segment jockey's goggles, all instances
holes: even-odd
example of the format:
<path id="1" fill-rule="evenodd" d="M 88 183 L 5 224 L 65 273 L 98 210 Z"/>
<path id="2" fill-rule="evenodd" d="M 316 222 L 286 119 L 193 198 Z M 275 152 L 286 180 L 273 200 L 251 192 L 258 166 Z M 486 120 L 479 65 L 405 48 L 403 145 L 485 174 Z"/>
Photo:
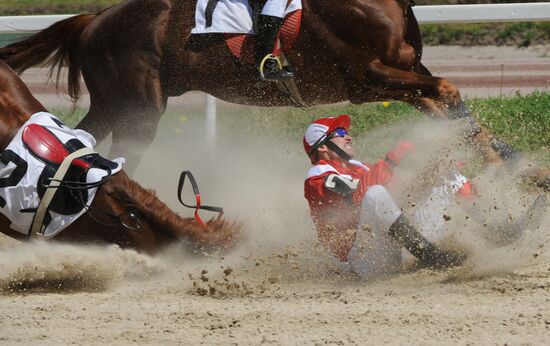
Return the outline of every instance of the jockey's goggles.
<path id="1" fill-rule="evenodd" d="M 316 149 L 322 145 L 326 144 L 326 142 L 333 138 L 340 137 L 344 137 L 349 134 L 348 133 L 345 128 L 337 128 L 329 134 L 327 136 L 326 134 L 318 139 L 312 146 L 308 154 L 310 156 L 314 153 Z"/>
<path id="2" fill-rule="evenodd" d="M 331 139 L 337 137 L 344 137 L 349 134 L 348 133 L 345 128 L 338 128 L 331 132 L 331 133 L 328 137 L 328 139 Z"/>

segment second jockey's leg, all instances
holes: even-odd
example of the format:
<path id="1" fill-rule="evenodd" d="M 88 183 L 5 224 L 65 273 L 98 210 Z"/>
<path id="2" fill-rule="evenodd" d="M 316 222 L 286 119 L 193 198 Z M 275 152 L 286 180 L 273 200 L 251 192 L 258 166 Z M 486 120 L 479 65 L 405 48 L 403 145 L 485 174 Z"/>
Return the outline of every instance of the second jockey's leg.
<path id="1" fill-rule="evenodd" d="M 279 66 L 279 62 L 276 58 L 272 56 L 278 34 L 284 19 L 284 14 L 287 4 L 287 0 L 267 0 L 258 18 L 256 37 L 256 62 L 260 71 L 260 78 L 264 80 L 269 80 L 276 81 L 285 78 L 293 78 L 293 73 L 288 69 L 283 69 Z"/>
<path id="2" fill-rule="evenodd" d="M 401 247 L 405 248 L 423 264 L 430 267 L 440 268 L 460 264 L 464 259 L 462 255 L 443 251 L 430 242 L 409 222 L 386 189 L 380 185 L 376 185 L 369 188 L 362 202 L 360 218 L 355 242 L 348 259 L 354 271 L 359 275 L 365 277 L 371 277 L 398 271 L 401 266 Z"/>

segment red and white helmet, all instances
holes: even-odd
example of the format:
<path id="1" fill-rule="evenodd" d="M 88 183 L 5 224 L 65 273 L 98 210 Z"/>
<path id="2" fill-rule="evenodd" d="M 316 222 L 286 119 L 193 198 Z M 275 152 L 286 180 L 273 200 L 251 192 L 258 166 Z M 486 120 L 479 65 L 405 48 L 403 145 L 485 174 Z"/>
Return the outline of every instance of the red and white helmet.
<path id="1" fill-rule="evenodd" d="M 303 139 L 304 148 L 308 157 L 320 146 L 324 144 L 332 132 L 338 128 L 343 128 L 347 131 L 349 131 L 350 123 L 350 117 L 344 113 L 335 117 L 327 117 L 316 120 L 306 129 Z"/>

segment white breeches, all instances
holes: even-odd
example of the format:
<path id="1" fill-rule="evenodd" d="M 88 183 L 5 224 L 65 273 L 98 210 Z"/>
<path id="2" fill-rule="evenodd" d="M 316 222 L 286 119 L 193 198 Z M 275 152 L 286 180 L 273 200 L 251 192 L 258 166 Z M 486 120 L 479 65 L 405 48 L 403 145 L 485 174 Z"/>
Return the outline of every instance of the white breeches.
<path id="1" fill-rule="evenodd" d="M 287 0 L 267 0 L 261 12 L 262 15 L 274 16 L 275 17 L 284 18 L 285 12 L 285 10 L 287 6 Z"/>
<path id="2" fill-rule="evenodd" d="M 402 259 L 401 245 L 389 235 L 389 228 L 401 214 L 401 210 L 396 204 L 386 189 L 380 185 L 376 185 L 369 188 L 363 199 L 361 207 L 360 218 L 355 241 L 348 257 L 348 264 L 352 270 L 360 276 L 369 278 L 384 274 L 398 271 L 401 267 Z"/>

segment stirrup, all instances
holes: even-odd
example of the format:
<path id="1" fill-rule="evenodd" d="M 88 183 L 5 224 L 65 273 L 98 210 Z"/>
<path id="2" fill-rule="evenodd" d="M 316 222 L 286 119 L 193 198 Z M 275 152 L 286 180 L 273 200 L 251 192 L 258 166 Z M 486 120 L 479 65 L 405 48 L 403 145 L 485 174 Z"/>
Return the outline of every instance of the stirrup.
<path id="1" fill-rule="evenodd" d="M 283 66 L 283 65 L 280 58 L 277 56 L 273 54 L 267 54 L 261 61 L 259 67 L 260 77 L 263 81 L 264 80 L 272 81 L 274 79 L 268 79 L 265 77 L 265 73 L 264 71 L 266 62 L 271 59 L 271 60 L 275 60 L 279 69 L 280 73 L 284 73 Z"/>

